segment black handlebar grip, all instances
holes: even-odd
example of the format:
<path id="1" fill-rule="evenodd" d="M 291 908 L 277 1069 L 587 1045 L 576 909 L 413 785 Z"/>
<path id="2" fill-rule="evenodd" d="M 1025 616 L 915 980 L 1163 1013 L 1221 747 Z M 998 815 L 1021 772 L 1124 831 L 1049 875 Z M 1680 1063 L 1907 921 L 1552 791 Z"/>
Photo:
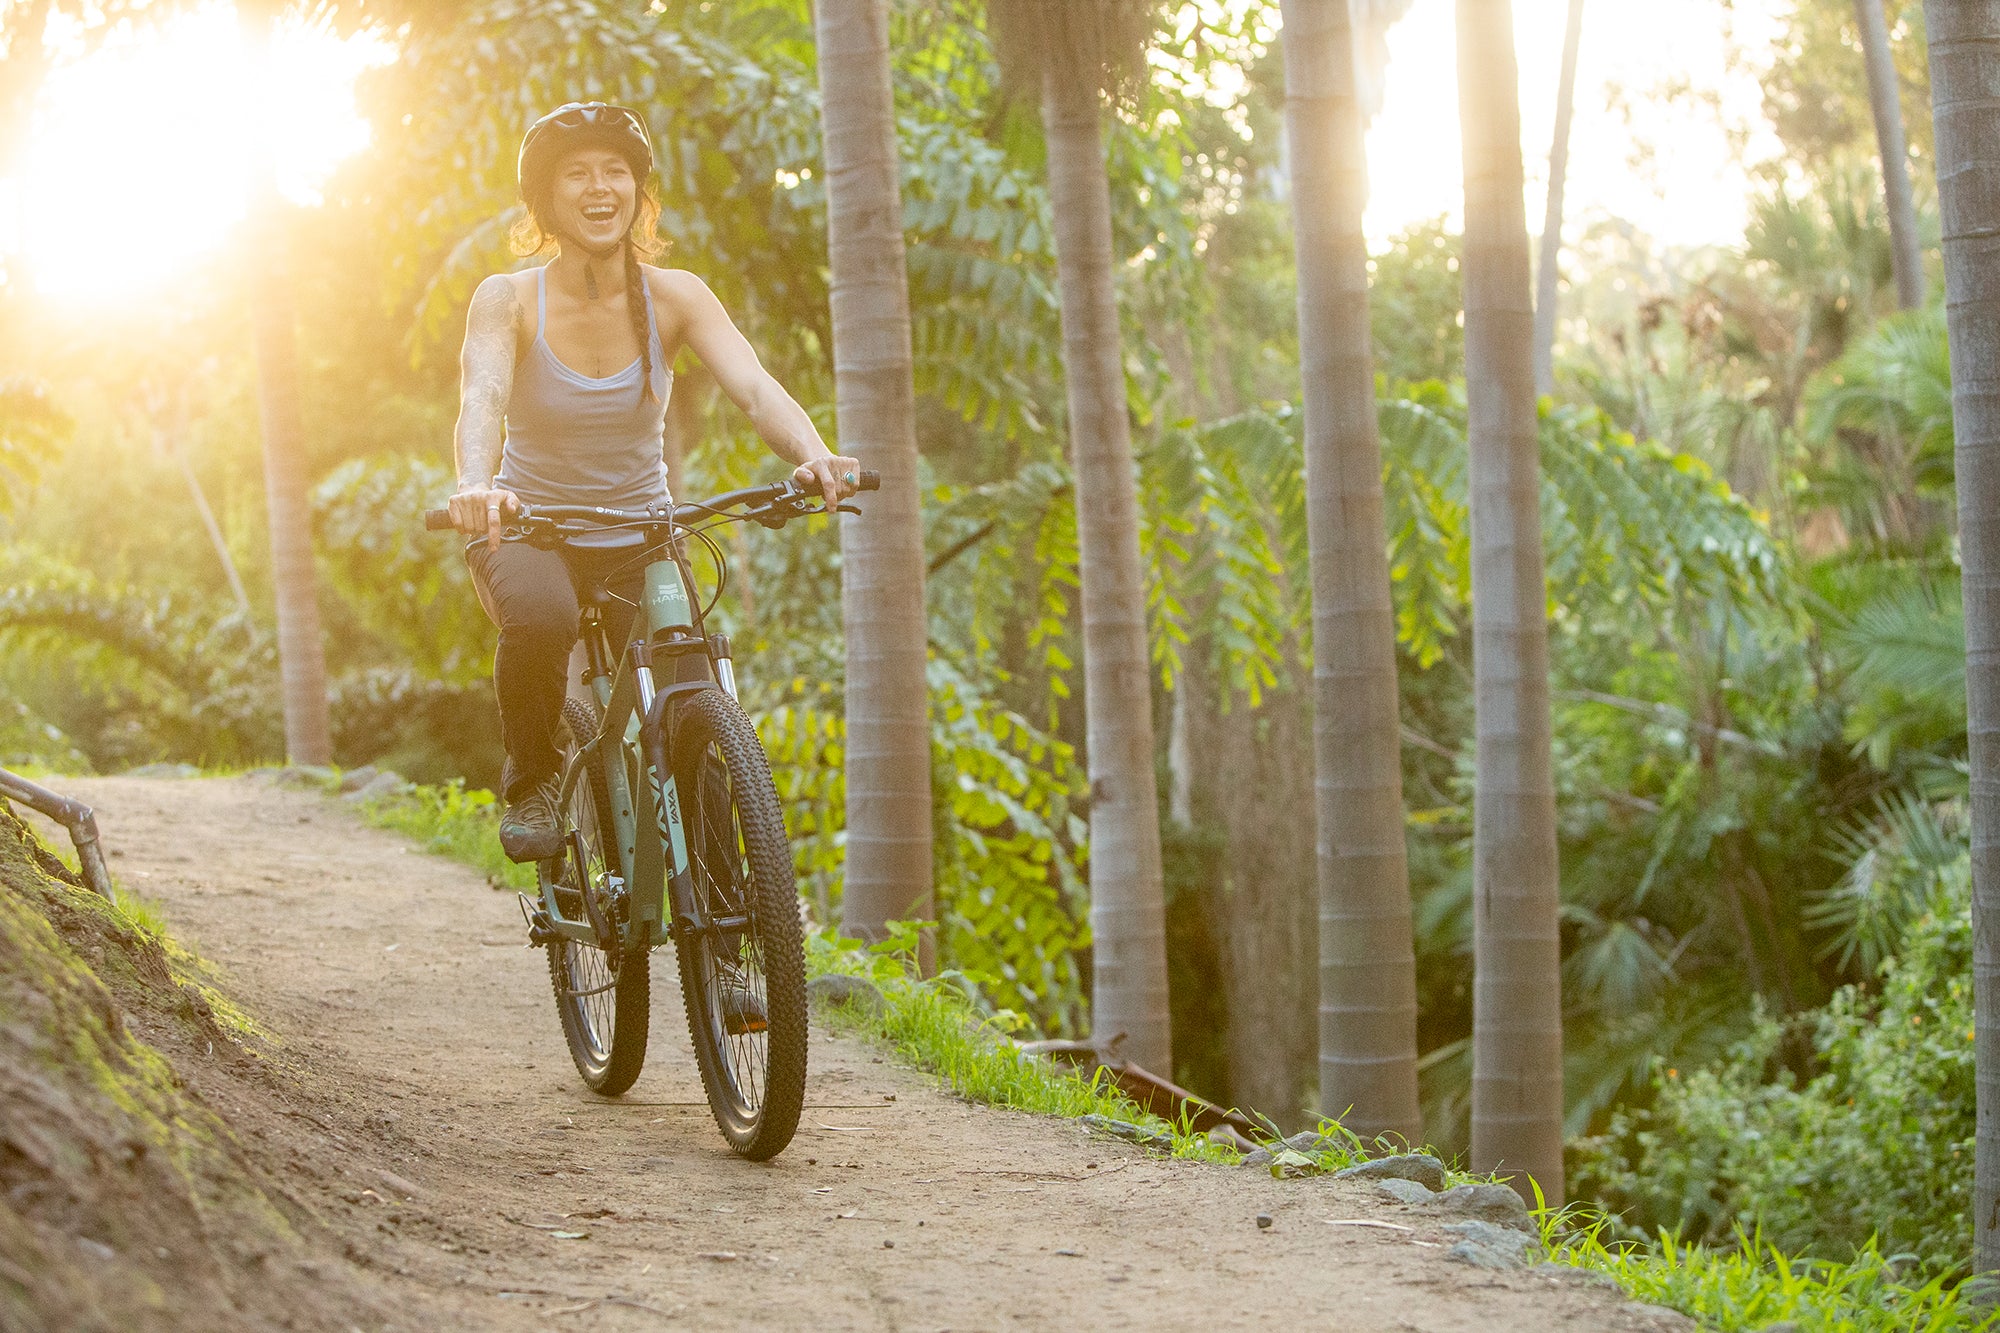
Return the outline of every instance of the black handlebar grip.
<path id="1" fill-rule="evenodd" d="M 881 477 L 879 471 L 869 470 L 864 470 L 859 473 L 858 491 L 876 491 L 880 489 Z"/>
<path id="2" fill-rule="evenodd" d="M 425 510 L 424 517 L 424 526 L 427 531 L 438 531 L 449 530 L 455 527 L 449 511 L 444 509 Z"/>

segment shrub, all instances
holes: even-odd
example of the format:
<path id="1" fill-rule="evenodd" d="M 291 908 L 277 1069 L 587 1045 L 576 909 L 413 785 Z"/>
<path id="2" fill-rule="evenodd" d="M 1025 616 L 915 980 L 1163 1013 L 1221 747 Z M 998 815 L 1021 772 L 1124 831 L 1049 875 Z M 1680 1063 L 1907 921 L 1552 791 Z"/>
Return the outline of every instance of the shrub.
<path id="1" fill-rule="evenodd" d="M 1962 1274 L 1969 1264 L 1974 1115 L 1971 923 L 1963 876 L 1946 876 L 1881 972 L 1879 994 L 1848 986 L 1800 1025 L 1811 1044 L 1816 1072 L 1804 1080 L 1778 1065 L 1786 1028 L 1761 1015 L 1753 1034 L 1713 1068 L 1685 1073 L 1670 1069 L 1656 1081 L 1657 1101 L 1650 1111 L 1620 1113 L 1606 1138 L 1587 1144 L 1579 1184 L 1642 1229 L 1672 1228 L 1688 1239 L 1727 1244 L 1738 1227 L 1752 1227 L 1777 1248 L 1844 1260 L 1867 1252 L 1873 1239 L 1885 1255 L 1908 1257 L 1927 1273 Z"/>

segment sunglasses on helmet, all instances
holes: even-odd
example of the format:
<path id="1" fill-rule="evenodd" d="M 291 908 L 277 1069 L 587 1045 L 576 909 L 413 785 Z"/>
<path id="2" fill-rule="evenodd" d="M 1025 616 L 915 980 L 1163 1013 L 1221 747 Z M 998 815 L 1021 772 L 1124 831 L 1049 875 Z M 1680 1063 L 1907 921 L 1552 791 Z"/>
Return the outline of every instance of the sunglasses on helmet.
<path id="1" fill-rule="evenodd" d="M 599 102 L 567 104 L 542 117 L 533 128 L 557 127 L 571 129 L 593 126 L 628 129 L 642 138 L 648 137 L 644 122 L 636 112 L 627 107 Z"/>

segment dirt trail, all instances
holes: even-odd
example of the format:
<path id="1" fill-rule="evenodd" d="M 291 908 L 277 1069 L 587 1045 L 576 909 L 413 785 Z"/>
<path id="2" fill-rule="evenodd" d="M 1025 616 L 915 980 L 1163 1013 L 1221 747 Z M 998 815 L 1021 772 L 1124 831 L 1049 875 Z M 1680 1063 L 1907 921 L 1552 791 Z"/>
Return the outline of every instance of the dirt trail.
<path id="1" fill-rule="evenodd" d="M 542 953 L 528 950 L 514 901 L 470 871 L 362 824 L 336 800 L 251 779 L 181 781 L 120 778 L 59 783 L 96 806 L 116 875 L 161 905 L 171 928 L 221 967 L 235 996 L 276 1035 L 283 1089 L 218 1076 L 197 1085 L 271 1166 L 285 1191 L 321 1220 L 345 1257 L 260 1279 L 296 1283 L 304 1324 L 365 1329 L 663 1329 L 1317 1328 L 1361 1332 L 1662 1329 L 1687 1325 L 1548 1270 L 1493 1274 L 1448 1261 L 1435 1225 L 1375 1197 L 1372 1188 L 1320 1180 L 1280 1183 L 1255 1170 L 1162 1161 L 1064 1122 L 967 1105 L 859 1042 L 815 1031 L 805 1123 L 792 1147 L 772 1164 L 748 1165 L 727 1153 L 703 1102 L 666 958 L 657 959 L 652 1047 L 644 1077 L 623 1100 L 592 1097 L 573 1074 L 552 1009 Z M 1360 1217 L 1402 1222 L 1410 1231 L 1326 1224 Z"/>

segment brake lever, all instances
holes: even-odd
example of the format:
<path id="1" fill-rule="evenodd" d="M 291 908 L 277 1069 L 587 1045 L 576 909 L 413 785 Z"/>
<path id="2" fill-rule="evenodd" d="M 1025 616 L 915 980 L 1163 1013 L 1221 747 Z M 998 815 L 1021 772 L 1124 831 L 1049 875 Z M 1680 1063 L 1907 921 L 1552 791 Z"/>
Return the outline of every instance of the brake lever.
<path id="1" fill-rule="evenodd" d="M 556 525 L 542 522 L 520 524 L 509 531 L 503 531 L 502 541 L 523 541 L 538 549 L 553 550 L 561 545 L 563 534 Z"/>
<path id="2" fill-rule="evenodd" d="M 780 529 L 793 519 L 835 513 L 862 514 L 857 507 L 843 503 L 829 507 L 822 500 L 819 505 L 811 507 L 811 499 L 801 491 L 778 497 L 758 509 L 744 514 L 744 518 L 772 530 Z"/>

